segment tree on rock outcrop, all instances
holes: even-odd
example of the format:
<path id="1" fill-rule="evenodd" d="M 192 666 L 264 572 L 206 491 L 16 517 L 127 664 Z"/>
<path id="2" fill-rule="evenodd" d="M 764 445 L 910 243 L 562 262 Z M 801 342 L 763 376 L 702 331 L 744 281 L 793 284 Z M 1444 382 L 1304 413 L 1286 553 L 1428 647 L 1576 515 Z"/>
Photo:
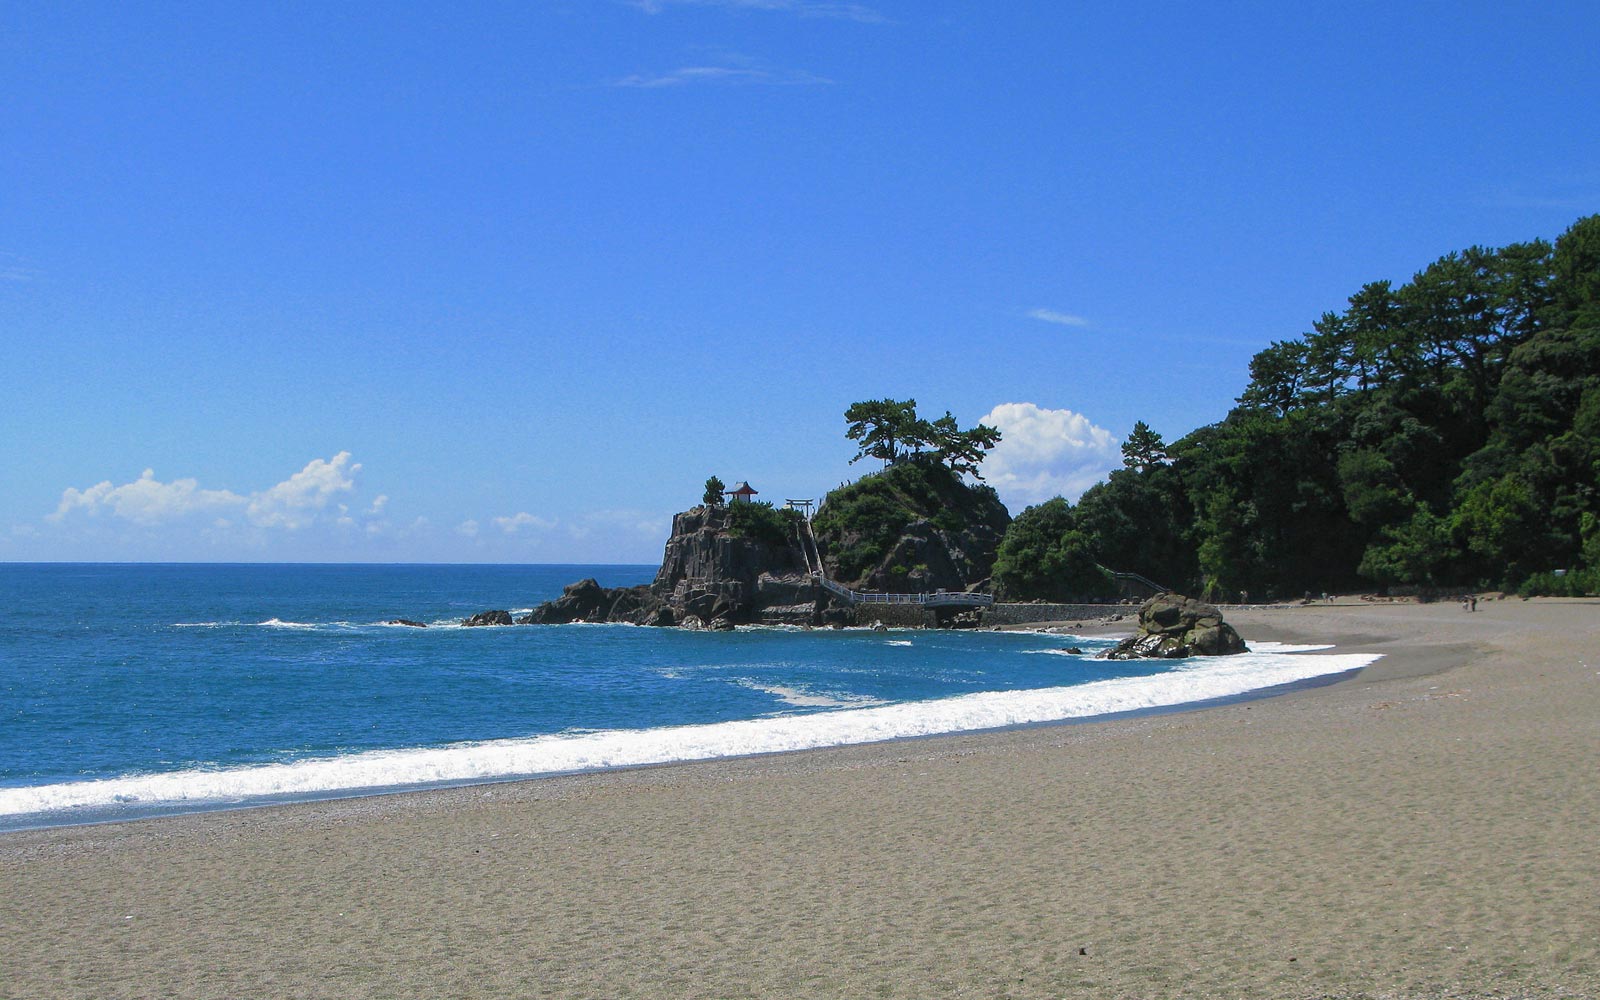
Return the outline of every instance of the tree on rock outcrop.
<path id="1" fill-rule="evenodd" d="M 892 464 L 901 457 L 902 447 L 910 449 L 924 442 L 918 439 L 918 419 L 916 415 L 916 401 L 912 399 L 901 401 L 886 399 L 855 402 L 845 412 L 848 439 L 860 442 L 859 450 L 851 463 L 870 456 Z"/>
<path id="2" fill-rule="evenodd" d="M 969 430 L 962 430 L 950 412 L 931 422 L 917 416 L 915 399 L 901 400 L 885 399 L 856 402 L 845 413 L 848 439 L 860 442 L 858 453 L 851 459 L 852 463 L 869 456 L 891 464 L 906 458 L 930 458 L 958 474 L 968 474 L 980 480 L 979 466 L 988 451 L 1000 442 L 1001 432 L 996 428 L 980 424 Z"/>
<path id="3" fill-rule="evenodd" d="M 704 505 L 711 507 L 718 507 L 722 505 L 724 497 L 725 485 L 717 476 L 713 475 L 706 481 L 703 501 Z"/>

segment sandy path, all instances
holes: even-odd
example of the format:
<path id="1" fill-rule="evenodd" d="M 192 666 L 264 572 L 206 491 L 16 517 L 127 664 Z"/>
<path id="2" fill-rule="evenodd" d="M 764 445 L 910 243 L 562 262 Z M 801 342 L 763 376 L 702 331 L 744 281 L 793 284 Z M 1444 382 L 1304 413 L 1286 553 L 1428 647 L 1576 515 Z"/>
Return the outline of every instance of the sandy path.
<path id="1" fill-rule="evenodd" d="M 1344 640 L 1343 648 L 1383 651 L 1387 658 L 1350 681 L 1278 698 L 1193 712 L 495 786 L 0 836 L 0 997 L 974 996 L 1573 997 L 1600 995 L 1600 602 L 1488 602 L 1473 616 L 1453 604 L 1229 609 L 1247 639 Z"/>

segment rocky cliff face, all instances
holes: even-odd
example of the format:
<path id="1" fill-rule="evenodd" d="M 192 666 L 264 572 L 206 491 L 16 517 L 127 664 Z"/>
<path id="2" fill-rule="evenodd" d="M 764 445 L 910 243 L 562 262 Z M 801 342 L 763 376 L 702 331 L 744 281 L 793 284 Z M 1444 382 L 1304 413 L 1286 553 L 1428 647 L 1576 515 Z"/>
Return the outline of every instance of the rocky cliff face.
<path id="1" fill-rule="evenodd" d="M 920 592 L 986 590 L 999 543 L 1012 518 L 991 488 L 968 485 L 942 465 L 907 460 L 831 492 L 825 500 L 813 524 L 824 563 L 832 578 L 857 589 L 915 593 Z"/>
<path id="2" fill-rule="evenodd" d="M 638 624 L 720 628 L 750 622 L 810 624 L 822 615 L 817 590 L 806 570 L 805 559 L 788 514 L 751 504 L 744 512 L 732 507 L 697 507 L 676 515 L 660 569 L 651 585 L 631 588 L 602 588 L 592 579 L 569 585 L 559 599 L 536 607 L 521 623 L 546 624 L 579 621 L 618 621 Z"/>
<path id="3" fill-rule="evenodd" d="M 697 507 L 676 515 L 660 568 L 652 584 L 628 588 L 604 588 L 591 578 L 567 586 L 560 598 L 540 605 L 515 623 L 624 622 L 644 625 L 725 628 L 744 623 L 845 624 L 854 621 L 851 609 L 839 607 L 810 577 L 800 539 L 798 515 L 762 504 L 736 504 L 723 507 Z M 819 549 L 831 578 L 856 588 L 909 593 L 979 589 L 986 585 L 999 541 L 1010 519 L 991 489 L 969 487 L 943 467 L 903 463 L 830 494 L 815 522 Z M 463 624 L 478 625 L 508 624 L 504 611 L 476 616 Z"/>

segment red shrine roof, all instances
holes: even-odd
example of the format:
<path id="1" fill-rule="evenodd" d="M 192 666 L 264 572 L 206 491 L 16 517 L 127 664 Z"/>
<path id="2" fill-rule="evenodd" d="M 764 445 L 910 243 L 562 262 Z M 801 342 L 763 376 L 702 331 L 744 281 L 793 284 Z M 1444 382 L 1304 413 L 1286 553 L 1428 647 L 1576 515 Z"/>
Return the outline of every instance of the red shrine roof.
<path id="1" fill-rule="evenodd" d="M 750 486 L 747 481 L 739 481 L 729 493 L 736 495 L 755 495 L 760 492 Z"/>

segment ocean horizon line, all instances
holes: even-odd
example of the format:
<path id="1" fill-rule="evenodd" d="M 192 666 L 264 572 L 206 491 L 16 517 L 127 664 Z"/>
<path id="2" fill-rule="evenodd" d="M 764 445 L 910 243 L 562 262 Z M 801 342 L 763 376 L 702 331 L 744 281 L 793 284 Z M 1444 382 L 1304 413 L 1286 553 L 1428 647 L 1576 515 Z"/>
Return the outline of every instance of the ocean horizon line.
<path id="1" fill-rule="evenodd" d="M 277 560 L 1 560 L 0 566 L 17 566 L 22 567 L 45 566 L 211 566 L 222 567 L 261 566 L 312 567 L 323 566 L 466 567 L 545 567 L 549 568 L 570 567 L 647 567 L 655 564 L 650 562 L 561 561 L 557 562 L 433 561 L 312 561 Z"/>

